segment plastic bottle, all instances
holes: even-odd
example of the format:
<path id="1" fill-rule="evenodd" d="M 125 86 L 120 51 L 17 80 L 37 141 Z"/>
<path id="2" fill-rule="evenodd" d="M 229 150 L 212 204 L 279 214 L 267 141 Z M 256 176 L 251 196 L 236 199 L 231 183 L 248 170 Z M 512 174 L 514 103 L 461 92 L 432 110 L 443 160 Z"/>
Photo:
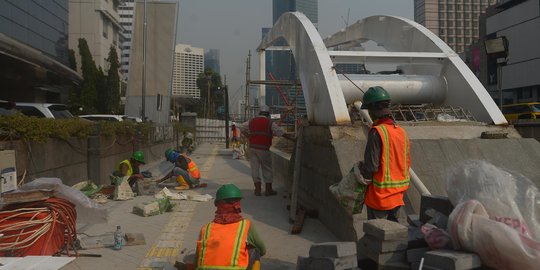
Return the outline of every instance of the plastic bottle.
<path id="1" fill-rule="evenodd" d="M 116 230 L 114 234 L 114 249 L 117 250 L 121 250 L 124 244 L 124 240 L 123 242 L 124 236 L 121 230 L 121 226 L 119 225 L 118 225 Z"/>

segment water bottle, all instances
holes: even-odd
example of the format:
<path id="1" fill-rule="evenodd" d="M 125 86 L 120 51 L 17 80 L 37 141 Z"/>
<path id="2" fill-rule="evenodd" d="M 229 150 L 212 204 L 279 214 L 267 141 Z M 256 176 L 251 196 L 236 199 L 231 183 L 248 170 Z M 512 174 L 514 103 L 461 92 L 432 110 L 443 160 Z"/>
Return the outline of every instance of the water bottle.
<path id="1" fill-rule="evenodd" d="M 121 232 L 121 227 L 122 226 L 118 225 L 116 230 L 114 234 L 114 249 L 117 250 L 121 250 L 124 244 L 123 241 L 124 237 L 122 231 Z"/>

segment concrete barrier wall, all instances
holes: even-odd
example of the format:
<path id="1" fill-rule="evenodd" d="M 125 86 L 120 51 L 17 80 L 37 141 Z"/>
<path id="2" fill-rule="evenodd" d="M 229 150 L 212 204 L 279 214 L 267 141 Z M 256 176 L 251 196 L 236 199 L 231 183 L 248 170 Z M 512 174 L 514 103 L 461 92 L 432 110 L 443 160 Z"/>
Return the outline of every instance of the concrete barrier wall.
<path id="1" fill-rule="evenodd" d="M 44 143 L 28 143 L 21 141 L 6 141 L 0 142 L 0 149 L 12 149 L 16 151 L 16 158 L 17 174 L 20 178 L 26 170 L 26 180 L 27 182 L 39 177 L 57 177 L 63 180 L 64 184 L 71 185 L 81 181 L 88 180 L 89 171 L 88 162 L 88 139 L 71 139 L 65 140 L 51 139 Z M 164 158 L 164 151 L 169 147 L 174 147 L 174 142 L 171 140 L 162 140 L 160 143 L 140 145 L 129 138 L 115 137 L 100 137 L 100 143 L 99 154 L 98 179 L 90 179 L 99 184 L 110 184 L 109 176 L 114 170 L 119 161 L 130 157 L 133 151 L 139 149 L 144 151 L 145 155 L 145 159 L 147 163 Z"/>
<path id="2" fill-rule="evenodd" d="M 537 164 L 540 159 L 540 143 L 533 139 L 521 139 L 514 128 L 464 124 L 458 123 L 450 124 L 444 123 L 431 126 L 421 125 L 404 125 L 411 140 L 411 151 L 412 167 L 433 195 L 446 195 L 446 186 L 444 180 L 444 172 L 449 168 L 466 159 L 479 159 L 487 161 L 501 168 L 519 172 L 540 186 L 540 171 Z M 299 205 L 318 210 L 320 220 L 337 236 L 343 240 L 355 241 L 362 236 L 362 224 L 366 217 L 365 211 L 361 214 L 351 217 L 337 202 L 328 189 L 329 186 L 340 181 L 343 175 L 347 173 L 355 162 L 362 160 L 366 141 L 367 127 L 359 126 L 325 127 L 319 126 L 305 127 L 299 190 Z M 273 163 L 276 181 L 283 183 L 289 190 L 292 182 L 294 156 L 273 149 Z M 420 195 L 412 184 L 407 192 L 406 211 L 419 213 Z M 483 131 L 501 131 L 508 132 L 509 139 L 480 139 Z"/>

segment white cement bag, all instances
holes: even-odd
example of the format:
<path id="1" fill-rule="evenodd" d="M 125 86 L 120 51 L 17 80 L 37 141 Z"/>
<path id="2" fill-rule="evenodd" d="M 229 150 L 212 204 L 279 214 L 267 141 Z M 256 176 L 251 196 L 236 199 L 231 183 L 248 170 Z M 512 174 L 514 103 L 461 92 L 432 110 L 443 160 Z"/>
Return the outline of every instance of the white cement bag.
<path id="1" fill-rule="evenodd" d="M 453 205 L 458 205 L 450 217 L 449 224 L 453 244 L 456 249 L 462 249 L 477 253 L 486 265 L 498 269 L 533 269 L 540 264 L 540 197 L 536 186 L 528 179 L 520 174 L 506 171 L 484 161 L 468 160 L 448 171 L 446 177 L 448 196 Z"/>
<path id="2" fill-rule="evenodd" d="M 367 186 L 358 182 L 357 177 L 354 172 L 354 166 L 348 174 L 343 177 L 340 182 L 337 183 L 330 186 L 329 189 L 342 206 L 351 214 L 357 214 L 362 212 L 364 201 L 365 191 L 367 190 Z"/>

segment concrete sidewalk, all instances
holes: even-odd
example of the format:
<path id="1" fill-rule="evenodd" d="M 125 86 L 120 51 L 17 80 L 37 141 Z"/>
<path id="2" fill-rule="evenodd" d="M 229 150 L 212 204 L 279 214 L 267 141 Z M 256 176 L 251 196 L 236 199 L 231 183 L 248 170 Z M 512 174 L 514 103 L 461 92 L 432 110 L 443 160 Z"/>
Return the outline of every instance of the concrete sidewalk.
<path id="1" fill-rule="evenodd" d="M 177 211 L 150 217 L 141 217 L 131 213 L 133 207 L 136 203 L 153 200 L 152 196 L 140 196 L 132 200 L 123 202 L 109 201 L 107 206 L 110 210 L 109 223 L 87 226 L 78 226 L 78 233 L 97 235 L 114 231 L 117 225 L 121 225 L 124 232 L 143 233 L 146 239 L 146 245 L 124 247 L 121 251 L 105 248 L 79 251 L 84 254 L 101 254 L 101 258 L 80 257 L 62 269 L 160 269 L 168 262 L 172 263 L 195 250 L 200 228 L 213 219 L 215 208 L 212 200 L 208 202 L 174 201 Z M 217 189 L 224 183 L 234 183 L 242 190 L 244 197 L 242 204 L 244 217 L 251 219 L 267 247 L 267 255 L 262 258 L 262 269 L 295 269 L 297 256 L 306 256 L 312 243 L 338 240 L 317 220 L 307 218 L 302 233 L 298 235 L 289 235 L 291 225 L 288 221 L 287 201 L 281 187 L 277 186 L 278 196 L 264 197 L 253 196 L 253 185 L 250 174 L 249 162 L 245 160 L 233 160 L 231 151 L 226 149 L 224 144 L 201 144 L 191 156 L 200 168 L 203 182 L 208 183 L 208 188 L 187 191 L 190 193 L 207 194 L 214 196 Z M 158 173 L 165 173 L 170 167 L 167 161 L 146 165 L 156 177 Z"/>

